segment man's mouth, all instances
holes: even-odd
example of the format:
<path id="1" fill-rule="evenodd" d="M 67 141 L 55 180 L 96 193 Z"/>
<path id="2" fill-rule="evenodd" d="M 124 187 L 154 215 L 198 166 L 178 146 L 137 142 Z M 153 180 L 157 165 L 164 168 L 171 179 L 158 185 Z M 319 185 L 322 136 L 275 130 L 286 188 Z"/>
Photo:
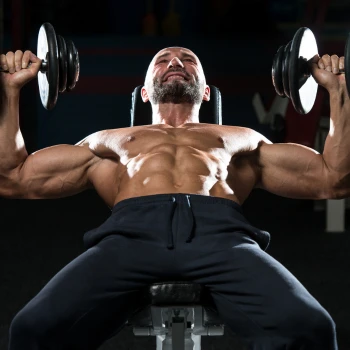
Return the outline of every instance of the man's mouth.
<path id="1" fill-rule="evenodd" d="M 173 72 L 166 74 L 163 81 L 167 81 L 180 80 L 188 80 L 185 74 L 181 72 Z"/>
<path id="2" fill-rule="evenodd" d="M 168 77 L 165 81 L 181 80 L 185 80 L 185 78 L 179 75 L 172 75 Z"/>

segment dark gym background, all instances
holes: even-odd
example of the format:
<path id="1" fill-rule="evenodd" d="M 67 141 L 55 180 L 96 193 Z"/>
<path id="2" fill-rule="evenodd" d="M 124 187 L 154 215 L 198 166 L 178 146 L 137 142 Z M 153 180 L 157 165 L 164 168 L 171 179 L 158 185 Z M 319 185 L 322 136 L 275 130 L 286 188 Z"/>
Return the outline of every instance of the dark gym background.
<path id="1" fill-rule="evenodd" d="M 300 26 L 307 26 L 315 33 L 320 53 L 343 55 L 350 26 L 349 20 L 350 6 L 349 1 L 275 0 L 236 2 L 232 0 L 146 0 L 122 1 L 100 0 L 91 4 L 81 0 L 0 0 L 0 52 L 19 49 L 32 49 L 36 54 L 36 41 L 40 24 L 50 21 L 59 35 L 73 40 L 80 56 L 80 78 L 74 90 L 60 95 L 54 111 L 46 111 L 41 104 L 36 79 L 23 88 L 21 100 L 21 127 L 29 152 L 58 143 L 75 143 L 94 131 L 109 128 L 129 126 L 131 94 L 136 86 L 142 84 L 147 67 L 152 57 L 159 49 L 169 46 L 184 46 L 193 50 L 201 60 L 209 83 L 217 86 L 222 94 L 224 124 L 246 126 L 256 129 L 275 142 L 294 141 L 298 142 L 307 125 L 317 132 L 319 117 L 328 118 L 328 95 L 323 98 L 316 119 L 290 115 L 288 126 L 282 118 L 279 129 L 260 123 L 252 104 L 253 94 L 260 94 L 267 111 L 276 95 L 271 80 L 271 68 L 273 56 L 280 45 L 286 45 Z M 83 251 L 82 238 L 85 231 L 97 226 L 107 218 L 109 210 L 92 190 L 72 197 L 56 200 L 11 200 L 0 197 L 0 350 L 7 350 L 9 324 L 14 316 L 45 284 L 54 274 Z M 262 191 L 255 191 L 243 206 L 247 216 L 257 227 L 270 231 L 272 238 L 268 253 L 284 264 L 305 286 L 329 312 L 336 322 L 340 350 L 350 350 L 350 279 L 348 275 L 350 264 L 350 239 L 347 206 L 344 232 L 326 232 L 326 202 L 302 201 L 278 197 Z M 155 337 L 135 337 L 130 329 L 126 328 L 99 349 L 155 349 Z M 224 337 L 202 337 L 202 349 L 244 349 L 236 337 L 226 328 Z M 308 143 L 315 143 L 315 136 L 312 132 L 306 136 Z"/>

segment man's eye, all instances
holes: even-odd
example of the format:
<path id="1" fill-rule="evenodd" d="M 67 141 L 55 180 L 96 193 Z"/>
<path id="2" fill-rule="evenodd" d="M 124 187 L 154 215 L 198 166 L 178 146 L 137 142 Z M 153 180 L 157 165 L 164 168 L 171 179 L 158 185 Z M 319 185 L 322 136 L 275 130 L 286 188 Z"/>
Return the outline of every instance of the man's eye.
<path id="1" fill-rule="evenodd" d="M 164 59 L 165 60 L 158 61 L 157 64 L 162 63 L 166 63 L 168 61 Z"/>
<path id="2" fill-rule="evenodd" d="M 185 59 L 182 61 L 186 61 L 194 63 L 195 62 L 191 59 Z"/>

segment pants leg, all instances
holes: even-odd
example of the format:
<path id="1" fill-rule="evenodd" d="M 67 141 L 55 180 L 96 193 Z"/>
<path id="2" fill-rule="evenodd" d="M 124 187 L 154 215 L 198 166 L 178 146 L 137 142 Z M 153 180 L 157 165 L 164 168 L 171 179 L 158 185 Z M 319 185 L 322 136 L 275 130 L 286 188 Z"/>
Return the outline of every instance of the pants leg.
<path id="1" fill-rule="evenodd" d="M 16 316 L 11 324 L 9 350 L 90 350 L 98 348 L 109 336 L 122 327 L 135 309 L 143 306 L 144 287 L 157 282 L 184 278 L 205 285 L 210 289 L 218 310 L 225 324 L 244 339 L 252 350 L 337 350 L 334 322 L 326 311 L 288 270 L 261 249 L 251 236 L 238 231 L 238 227 L 249 229 L 248 225 L 228 200 L 203 196 L 177 194 L 152 196 L 126 200 L 117 207 L 111 219 L 100 232 L 94 232 L 86 237 L 89 249 L 59 272 Z M 126 234 L 108 235 L 110 225 L 121 229 Z"/>
<path id="2" fill-rule="evenodd" d="M 163 269 L 170 270 L 167 266 L 168 251 L 164 244 L 160 246 L 150 241 L 145 242 L 140 239 L 133 240 L 119 235 L 113 235 L 107 237 L 72 261 L 53 277 L 36 296 L 25 305 L 14 318 L 10 327 L 9 350 L 37 350 L 52 349 L 77 350 L 81 349 L 88 350 L 97 348 L 119 329 L 123 327 L 129 316 L 137 309 L 143 306 L 145 294 L 142 287 L 157 281 L 157 277 L 164 278 Z"/>
<path id="3" fill-rule="evenodd" d="M 249 349 L 260 350 L 336 350 L 337 346 L 334 322 L 328 313 L 319 303 L 286 268 L 264 251 L 260 249 L 256 242 L 244 233 L 237 232 L 233 234 L 227 233 L 215 235 L 211 237 L 195 236 L 191 243 L 182 244 L 183 249 L 181 253 L 179 247 L 178 257 L 183 260 L 185 255 L 190 258 L 186 267 L 186 277 L 209 288 L 219 313 L 226 325 L 246 342 Z"/>

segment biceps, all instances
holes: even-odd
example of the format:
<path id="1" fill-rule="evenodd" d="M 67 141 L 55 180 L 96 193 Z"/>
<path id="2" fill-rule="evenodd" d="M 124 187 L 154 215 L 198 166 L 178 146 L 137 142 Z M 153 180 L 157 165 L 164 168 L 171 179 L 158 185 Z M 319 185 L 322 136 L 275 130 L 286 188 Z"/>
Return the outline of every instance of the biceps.
<path id="1" fill-rule="evenodd" d="M 320 199 L 329 198 L 331 189 L 331 183 L 328 169 L 321 154 L 307 147 L 291 144 L 275 144 L 273 145 L 267 145 L 262 147 L 260 155 L 261 161 L 261 171 L 260 182 L 257 186 L 275 194 L 286 197 L 300 199 Z"/>
<path id="2" fill-rule="evenodd" d="M 90 187 L 90 183 L 88 179 L 88 172 L 94 158 L 90 151 L 77 146 L 63 145 L 38 151 L 30 155 L 18 170 L 18 190 L 21 197 L 37 199 L 56 198 L 73 195 L 82 191 Z"/>

